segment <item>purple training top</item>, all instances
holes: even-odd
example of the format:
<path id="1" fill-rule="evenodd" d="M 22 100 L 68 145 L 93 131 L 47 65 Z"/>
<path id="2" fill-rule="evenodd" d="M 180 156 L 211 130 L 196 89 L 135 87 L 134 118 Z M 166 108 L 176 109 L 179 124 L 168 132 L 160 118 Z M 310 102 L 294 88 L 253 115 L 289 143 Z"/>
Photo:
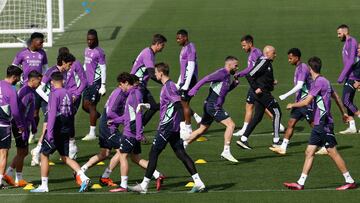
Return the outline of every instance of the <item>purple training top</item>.
<path id="1" fill-rule="evenodd" d="M 41 49 L 37 51 L 32 51 L 28 48 L 23 49 L 17 53 L 12 63 L 12 64 L 20 67 L 21 66 L 23 70 L 23 79 L 24 83 L 28 80 L 28 75 L 31 71 L 35 70 L 40 73 L 43 73 L 43 66 L 47 64 L 48 64 L 47 56 L 44 50 L 42 49 Z"/>
<path id="2" fill-rule="evenodd" d="M 209 103 L 214 103 L 216 108 L 221 108 L 225 100 L 226 95 L 240 83 L 236 82 L 236 80 L 232 81 L 231 80 L 231 74 L 224 68 L 219 68 L 218 70 L 206 76 L 202 79 L 189 91 L 188 95 L 191 96 L 195 95 L 200 88 L 202 86 L 206 83 L 207 83 L 211 82 L 208 96 L 206 100 Z"/>
<path id="3" fill-rule="evenodd" d="M 260 49 L 253 47 L 250 52 L 249 57 L 248 55 L 247 67 L 241 71 L 235 74 L 235 77 L 243 77 L 247 75 L 253 68 L 256 62 L 259 57 L 263 56 L 263 55 Z"/>
<path id="4" fill-rule="evenodd" d="M 106 65 L 105 54 L 103 50 L 103 49 L 99 47 L 95 47 L 94 49 L 90 49 L 88 46 L 85 50 L 84 54 L 85 56 L 84 69 L 86 73 L 87 79 L 88 84 L 91 85 L 96 82 L 100 82 L 101 80 L 101 72 L 100 65 Z"/>
<path id="5" fill-rule="evenodd" d="M 355 38 L 351 37 L 349 37 L 345 42 L 343 47 L 342 54 L 343 62 L 344 66 L 342 71 L 338 79 L 338 83 L 342 83 L 345 79 L 355 80 L 360 79 L 360 78 L 356 78 L 353 73 L 351 67 L 355 62 L 355 60 L 357 56 L 357 52 L 358 44 Z"/>
<path id="6" fill-rule="evenodd" d="M 309 68 L 306 64 L 301 62 L 301 63 L 296 66 L 294 77 L 294 85 L 295 85 L 300 81 L 304 82 L 304 83 L 301 89 L 297 92 L 296 93 L 295 102 L 298 102 L 304 99 L 308 95 L 309 91 L 312 81 Z"/>
<path id="7" fill-rule="evenodd" d="M 71 95 L 77 97 L 75 98 L 79 98 L 86 87 L 87 85 L 87 81 L 86 74 L 81 63 L 77 60 L 72 64 L 72 65 L 70 70 L 68 71 L 67 76 L 67 80 L 65 88 L 68 90 Z"/>
<path id="8" fill-rule="evenodd" d="M 9 126 L 11 125 L 11 121 L 13 118 L 15 122 L 19 129 L 24 127 L 23 115 L 20 114 L 19 107 L 19 101 L 18 96 L 15 89 L 11 84 L 4 80 L 1 80 L 0 83 L 0 125 L 3 126 Z"/>
<path id="9" fill-rule="evenodd" d="M 193 75 L 197 78 L 196 79 L 198 78 L 198 68 L 196 51 L 195 46 L 192 42 L 189 43 L 182 47 L 180 54 L 180 82 L 181 80 L 180 86 L 181 86 L 185 83 L 186 69 L 188 65 L 188 62 L 191 61 L 195 62 L 195 67 Z M 191 78 L 190 79 L 191 81 Z"/>
<path id="10" fill-rule="evenodd" d="M 112 134 L 113 134 L 117 128 L 118 128 L 119 124 L 124 122 L 123 119 L 124 108 L 128 94 L 128 92 L 124 92 L 121 88 L 116 88 L 111 94 L 108 99 L 105 105 L 106 115 L 108 120 L 112 120 L 113 121 L 109 127 L 111 135 Z"/>
<path id="11" fill-rule="evenodd" d="M 136 85 L 128 90 L 128 96 L 126 100 L 124 116 L 124 124 L 123 135 L 127 137 L 131 137 L 136 138 L 136 140 L 140 141 L 144 138 L 143 131 L 142 116 L 142 112 L 140 111 L 136 114 L 136 109 L 139 103 L 142 103 L 143 99 L 142 100 L 142 95 L 140 90 Z"/>
<path id="12" fill-rule="evenodd" d="M 133 65 L 131 72 L 131 74 L 135 74 L 139 79 L 141 84 L 146 87 L 147 85 L 147 83 L 150 77 L 148 72 L 147 69 L 150 68 L 154 68 L 155 64 L 155 54 L 151 48 L 150 47 L 146 47 L 148 48 L 143 49 L 137 57 Z"/>
<path id="13" fill-rule="evenodd" d="M 331 96 L 333 92 L 333 90 L 331 86 L 329 81 L 324 77 L 322 76 L 318 76 L 313 82 L 311 86 L 311 88 L 309 94 L 313 96 L 316 104 L 314 108 L 314 125 L 319 125 L 321 120 L 326 122 L 327 123 L 333 123 L 333 119 L 330 111 L 331 107 Z"/>
<path id="14" fill-rule="evenodd" d="M 73 106 L 70 93 L 64 88 L 60 88 L 56 89 L 53 89 L 49 95 L 48 112 L 47 132 L 46 137 L 47 135 L 47 140 L 52 141 L 54 137 L 54 130 L 56 118 L 60 116 L 71 119 L 73 118 Z"/>

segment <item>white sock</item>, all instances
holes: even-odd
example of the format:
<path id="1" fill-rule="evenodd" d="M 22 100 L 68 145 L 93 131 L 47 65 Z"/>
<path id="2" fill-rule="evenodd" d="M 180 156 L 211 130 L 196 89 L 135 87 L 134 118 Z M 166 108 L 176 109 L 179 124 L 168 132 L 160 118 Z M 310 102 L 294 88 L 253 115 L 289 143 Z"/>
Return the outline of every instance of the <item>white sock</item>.
<path id="1" fill-rule="evenodd" d="M 95 134 L 96 126 L 90 126 L 89 136 L 90 135 L 91 136 L 95 136 L 96 132 Z"/>
<path id="2" fill-rule="evenodd" d="M 249 123 L 248 122 L 244 122 L 242 127 L 241 131 L 245 131 Z"/>
<path id="3" fill-rule="evenodd" d="M 48 177 L 41 177 L 41 185 L 38 187 L 44 188 L 48 188 Z"/>
<path id="4" fill-rule="evenodd" d="M 280 138 L 278 137 L 274 137 L 273 140 L 274 144 L 275 143 L 279 142 Z"/>
<path id="5" fill-rule="evenodd" d="M 190 131 L 192 131 L 192 127 L 191 124 L 185 124 L 185 128 Z"/>
<path id="6" fill-rule="evenodd" d="M 16 172 L 15 182 L 18 182 L 23 179 L 22 172 Z"/>
<path id="7" fill-rule="evenodd" d="M 88 169 L 88 167 L 85 163 L 81 168 L 81 170 L 85 173 Z"/>
<path id="8" fill-rule="evenodd" d="M 279 131 L 284 131 L 285 129 L 285 127 L 280 123 Z"/>
<path id="9" fill-rule="evenodd" d="M 352 129 L 356 129 L 355 120 L 350 120 L 349 123 L 349 128 Z"/>
<path id="10" fill-rule="evenodd" d="M 198 115 L 198 114 L 194 112 L 193 116 L 196 121 L 198 124 L 201 123 L 202 117 Z"/>
<path id="11" fill-rule="evenodd" d="M 11 167 L 11 166 L 9 166 L 6 171 L 6 174 L 10 176 L 13 176 L 14 170 L 15 169 Z"/>
<path id="12" fill-rule="evenodd" d="M 284 138 L 282 142 L 281 147 L 282 149 L 286 150 L 288 145 L 289 141 L 288 139 Z"/>
<path id="13" fill-rule="evenodd" d="M 150 179 L 145 177 L 144 178 L 141 184 L 139 185 L 143 188 L 141 189 L 147 190 L 149 182 L 150 182 Z"/>
<path id="14" fill-rule="evenodd" d="M 75 144 L 75 139 L 70 139 L 69 142 L 70 145 L 75 145 L 76 143 Z"/>
<path id="15" fill-rule="evenodd" d="M 307 178 L 307 175 L 302 173 L 298 181 L 297 182 L 298 184 L 303 185 L 304 185 Z"/>
<path id="16" fill-rule="evenodd" d="M 222 151 L 226 152 L 230 152 L 230 145 L 228 144 L 227 146 L 225 143 L 224 148 L 224 150 Z"/>
<path id="17" fill-rule="evenodd" d="M 188 142 L 186 141 L 183 142 L 184 149 L 186 149 L 188 145 Z"/>
<path id="18" fill-rule="evenodd" d="M 180 124 L 180 129 L 184 129 L 186 125 L 184 121 L 181 121 Z"/>
<path id="19" fill-rule="evenodd" d="M 2 184 L 3 174 L 0 174 L 0 184 Z"/>
<path id="20" fill-rule="evenodd" d="M 156 179 L 158 179 L 160 175 L 160 172 L 156 170 L 155 170 L 153 174 L 153 177 Z"/>
<path id="21" fill-rule="evenodd" d="M 203 186 L 204 184 L 201 180 L 198 173 L 197 173 L 193 175 L 192 174 L 193 181 L 194 179 L 195 186 Z"/>
<path id="22" fill-rule="evenodd" d="M 121 182 L 120 186 L 123 188 L 127 188 L 128 186 L 128 176 L 121 176 Z"/>
<path id="23" fill-rule="evenodd" d="M 351 176 L 349 172 L 345 172 L 343 175 L 345 179 L 345 182 L 348 183 L 354 183 L 355 182 Z"/>
<path id="24" fill-rule="evenodd" d="M 102 178 L 109 178 L 110 174 L 111 176 L 112 171 L 113 170 L 111 170 L 107 167 L 104 172 L 102 176 Z"/>
<path id="25" fill-rule="evenodd" d="M 241 138 L 240 138 L 242 142 L 245 142 L 249 139 L 245 136 L 241 136 Z"/>
<path id="26" fill-rule="evenodd" d="M 82 170 L 78 170 L 80 171 L 77 171 L 77 175 L 79 175 L 82 182 L 85 181 L 89 179 Z"/>

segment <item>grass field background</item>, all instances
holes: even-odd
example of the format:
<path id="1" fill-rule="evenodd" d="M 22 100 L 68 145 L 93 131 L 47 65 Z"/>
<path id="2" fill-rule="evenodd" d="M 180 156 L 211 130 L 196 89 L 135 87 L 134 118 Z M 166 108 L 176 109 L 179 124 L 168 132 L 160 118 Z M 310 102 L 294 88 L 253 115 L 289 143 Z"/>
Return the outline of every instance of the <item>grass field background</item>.
<path id="1" fill-rule="evenodd" d="M 150 45 L 152 34 L 163 33 L 168 39 L 165 49 L 155 57 L 157 62 L 164 61 L 171 65 L 171 76 L 176 82 L 179 72 L 179 53 L 181 48 L 176 44 L 175 37 L 177 30 L 184 28 L 189 31 L 190 39 L 196 45 L 199 62 L 199 76 L 202 77 L 222 66 L 224 58 L 229 54 L 240 58 L 240 67 L 245 67 L 247 56 L 241 49 L 240 38 L 245 34 L 252 34 L 255 39 L 255 46 L 261 48 L 270 43 L 277 49 L 277 57 L 273 64 L 275 75 L 279 82 L 273 94 L 277 96 L 289 90 L 292 86 L 294 68 L 287 63 L 287 52 L 289 48 L 296 47 L 300 48 L 303 54 L 303 61 L 314 55 L 319 56 L 323 62 L 323 74 L 332 81 L 336 90 L 341 94 L 341 85 L 334 84 L 342 68 L 341 51 L 343 45 L 336 36 L 336 27 L 344 22 L 350 26 L 352 35 L 358 38 L 360 29 L 357 16 L 359 12 L 360 6 L 356 0 L 339 1 L 335 0 L 301 1 L 287 0 L 263 1 L 259 0 L 245 1 L 228 0 L 218 1 L 213 0 L 181 1 L 157 0 L 95 0 L 90 13 L 84 16 L 61 35 L 56 34 L 57 39 L 54 47 L 47 49 L 50 67 L 55 63 L 57 49 L 62 46 L 67 46 L 76 57 L 83 61 L 83 51 L 86 46 L 86 32 L 90 27 L 98 30 L 100 45 L 105 51 L 108 64 L 107 94 L 97 106 L 101 112 L 107 97 L 115 87 L 117 73 L 130 70 L 133 61 L 143 48 Z M 343 183 L 343 178 L 329 158 L 325 156 L 316 158 L 313 169 L 305 186 L 306 190 L 299 192 L 289 191 L 282 186 L 283 181 L 296 181 L 300 174 L 303 162 L 303 153 L 311 130 L 304 121 L 299 124 L 286 156 L 280 157 L 268 150 L 272 140 L 270 119 L 264 118 L 249 141 L 255 150 L 248 151 L 240 150 L 233 141 L 231 149 L 234 156 L 241 162 L 236 166 L 220 159 L 223 143 L 223 135 L 224 129 L 221 125 L 214 123 L 207 134 L 209 142 L 197 142 L 189 146 L 188 151 L 194 160 L 201 158 L 209 162 L 204 165 L 197 165 L 201 177 L 209 189 L 209 193 L 189 195 L 184 185 L 191 179 L 183 166 L 177 159 L 169 147 L 162 153 L 157 168 L 168 177 L 161 192 L 145 195 L 108 193 L 109 187 L 85 194 L 77 194 L 78 189 L 73 180 L 71 170 L 58 161 L 59 157 L 57 153 L 50 157 L 57 164 L 51 168 L 49 187 L 51 193 L 38 195 L 16 188 L 0 191 L 1 202 L 35 201 L 40 202 L 56 201 L 117 202 L 182 202 L 197 201 L 226 202 L 243 201 L 247 202 L 324 201 L 342 201 L 357 202 L 360 190 L 338 192 L 333 189 Z M 352 175 L 356 180 L 360 179 L 359 147 L 360 143 L 359 135 L 338 136 L 339 149 L 346 161 Z M 77 143 L 79 148 L 78 161 L 82 164 L 99 150 L 97 141 L 85 142 L 80 140 L 88 131 L 88 116 L 81 109 L 76 117 Z M 243 78 L 241 85 L 227 96 L 224 108 L 228 111 L 238 127 L 242 126 L 247 83 Z M 79 0 L 66 0 L 65 5 L 65 25 L 85 12 Z M 6 66 L 11 63 L 14 56 L 19 49 L 0 49 L 0 67 L 4 67 L 0 75 L 4 76 Z M 40 171 L 38 167 L 30 167 L 30 155 L 24 169 L 24 177 L 37 185 L 40 181 Z M 208 87 L 203 87 L 190 103 L 193 109 L 202 115 L 202 104 L 208 92 Z M 131 165 L 129 177 L 130 186 L 142 180 L 144 172 L 136 166 Z M 145 135 L 152 140 L 158 122 L 158 113 L 145 128 Z M 96 166 L 87 172 L 95 184 L 104 170 L 104 166 Z M 333 105 L 333 113 L 336 121 L 335 132 L 345 129 L 346 125 L 341 123 L 339 115 L 335 105 Z M 282 123 L 286 124 L 289 114 L 285 109 L 286 103 L 294 101 L 289 97 L 286 101 L 280 102 L 283 114 Z M 160 86 L 150 81 L 151 91 L 158 101 Z M 147 158 L 150 145 L 142 145 L 143 157 Z M 120 180 L 118 167 L 111 176 L 116 181 Z M 14 144 L 8 160 L 10 160 L 16 150 Z M 119 32 L 115 37 L 113 32 L 119 28 Z M 150 192 L 155 192 L 153 183 Z"/>

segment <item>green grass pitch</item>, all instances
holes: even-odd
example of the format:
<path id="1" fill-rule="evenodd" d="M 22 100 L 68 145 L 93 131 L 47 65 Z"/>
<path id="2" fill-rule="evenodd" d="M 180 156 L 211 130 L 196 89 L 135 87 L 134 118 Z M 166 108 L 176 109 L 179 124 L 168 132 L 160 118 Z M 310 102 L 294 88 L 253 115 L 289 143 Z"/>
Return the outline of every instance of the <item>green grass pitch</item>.
<path id="1" fill-rule="evenodd" d="M 273 64 L 275 75 L 279 82 L 273 94 L 277 96 L 291 88 L 292 84 L 294 68 L 287 63 L 287 49 L 298 46 L 303 53 L 303 61 L 314 55 L 319 56 L 323 61 L 323 74 L 332 81 L 336 90 L 341 94 L 341 85 L 334 84 L 342 68 L 341 51 L 343 45 L 336 36 L 336 26 L 344 23 L 350 26 L 352 35 L 359 39 L 360 24 L 358 18 L 360 7 L 357 0 L 305 0 L 301 1 L 285 0 L 262 1 L 258 0 L 184 0 L 180 1 L 160 0 L 97 0 L 92 7 L 91 12 L 80 19 L 61 35 L 55 34 L 57 38 L 54 47 L 47 49 L 49 65 L 54 65 L 58 47 L 66 46 L 83 62 L 83 51 L 86 46 L 86 32 L 90 27 L 98 30 L 100 45 L 105 50 L 108 64 L 107 94 L 98 105 L 98 109 L 101 113 L 107 97 L 115 87 L 116 75 L 121 72 L 130 70 L 132 62 L 141 49 L 149 45 L 153 34 L 163 33 L 168 39 L 165 49 L 156 58 L 157 62 L 164 61 L 171 65 L 171 76 L 176 82 L 179 72 L 179 64 L 178 59 L 180 48 L 176 43 L 175 36 L 177 30 L 183 28 L 189 30 L 190 40 L 196 44 L 199 62 L 199 76 L 202 77 L 223 65 L 224 58 L 228 55 L 234 55 L 240 58 L 240 67 L 245 67 L 247 56 L 241 49 L 240 39 L 243 34 L 252 34 L 255 39 L 255 47 L 262 48 L 269 43 L 277 49 L 277 57 Z M 328 156 L 316 157 L 313 168 L 303 191 L 297 192 L 289 191 L 282 186 L 283 181 L 296 181 L 300 175 L 310 129 L 305 122 L 300 122 L 289 147 L 287 156 L 280 157 L 267 149 L 272 141 L 270 120 L 265 117 L 248 142 L 255 148 L 250 151 L 240 150 L 233 141 L 231 147 L 232 153 L 240 162 L 237 166 L 220 159 L 223 143 L 223 126 L 214 123 L 207 134 L 209 142 L 197 142 L 189 146 L 188 151 L 194 160 L 201 158 L 207 160 L 207 164 L 197 166 L 200 176 L 209 189 L 209 193 L 189 195 L 184 185 L 191 180 L 188 173 L 169 147 L 162 154 L 158 163 L 158 169 L 168 177 L 161 192 L 155 193 L 153 181 L 148 195 L 124 194 L 110 194 L 106 188 L 83 194 L 77 194 L 78 189 L 73 180 L 71 170 L 60 162 L 57 153 L 50 157 L 57 164 L 51 168 L 49 179 L 50 194 L 32 194 L 20 188 L 12 188 L 0 191 L 0 202 L 78 202 L 226 202 L 283 202 L 287 201 L 328 202 L 356 202 L 359 198 L 359 190 L 336 192 L 334 188 L 343 183 L 343 178 Z M 340 150 L 355 180 L 360 180 L 360 149 L 360 135 L 337 136 Z M 82 164 L 99 150 L 97 141 L 83 142 L 79 139 L 88 132 L 88 117 L 81 109 L 76 117 L 77 143 L 79 148 L 78 161 Z M 242 78 L 241 85 L 227 96 L 224 108 L 228 111 L 238 127 L 242 127 L 247 82 Z M 65 25 L 85 11 L 81 4 L 82 0 L 65 1 Z M 25 179 L 38 185 L 40 180 L 40 171 L 38 167 L 30 167 L 30 155 L 25 161 L 24 175 Z M 6 65 L 10 64 L 15 54 L 20 49 L 0 49 L 1 78 L 4 76 Z M 192 108 L 202 115 L 202 104 L 209 90 L 205 86 L 191 102 Z M 139 167 L 131 165 L 129 180 L 130 185 L 141 181 L 144 173 Z M 154 136 L 158 121 L 158 113 L 145 129 L 145 133 L 150 139 Z M 88 170 L 88 174 L 96 184 L 105 166 L 96 166 Z M 341 123 L 335 104 L 332 110 L 336 121 L 335 132 L 342 130 L 347 126 Z M 289 115 L 284 106 L 293 99 L 289 97 L 286 101 L 280 102 L 283 114 L 282 123 L 286 124 Z M 150 82 L 151 90 L 157 101 L 160 88 L 157 84 Z M 147 158 L 150 145 L 143 145 L 143 157 Z M 120 181 L 118 167 L 111 176 L 114 180 Z M 9 156 L 11 160 L 15 150 L 14 145 Z"/>

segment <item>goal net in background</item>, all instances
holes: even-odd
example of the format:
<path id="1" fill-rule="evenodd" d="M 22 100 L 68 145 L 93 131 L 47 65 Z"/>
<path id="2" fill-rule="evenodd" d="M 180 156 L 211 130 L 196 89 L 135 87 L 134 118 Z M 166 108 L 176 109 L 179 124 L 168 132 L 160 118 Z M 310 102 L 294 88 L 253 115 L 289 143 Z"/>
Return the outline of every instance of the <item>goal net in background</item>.
<path id="1" fill-rule="evenodd" d="M 22 47 L 26 46 L 26 42 L 33 32 L 42 32 L 45 36 L 44 46 L 51 47 L 53 43 L 53 32 L 64 32 L 64 17 L 63 0 L 0 0 L 0 47 Z"/>

